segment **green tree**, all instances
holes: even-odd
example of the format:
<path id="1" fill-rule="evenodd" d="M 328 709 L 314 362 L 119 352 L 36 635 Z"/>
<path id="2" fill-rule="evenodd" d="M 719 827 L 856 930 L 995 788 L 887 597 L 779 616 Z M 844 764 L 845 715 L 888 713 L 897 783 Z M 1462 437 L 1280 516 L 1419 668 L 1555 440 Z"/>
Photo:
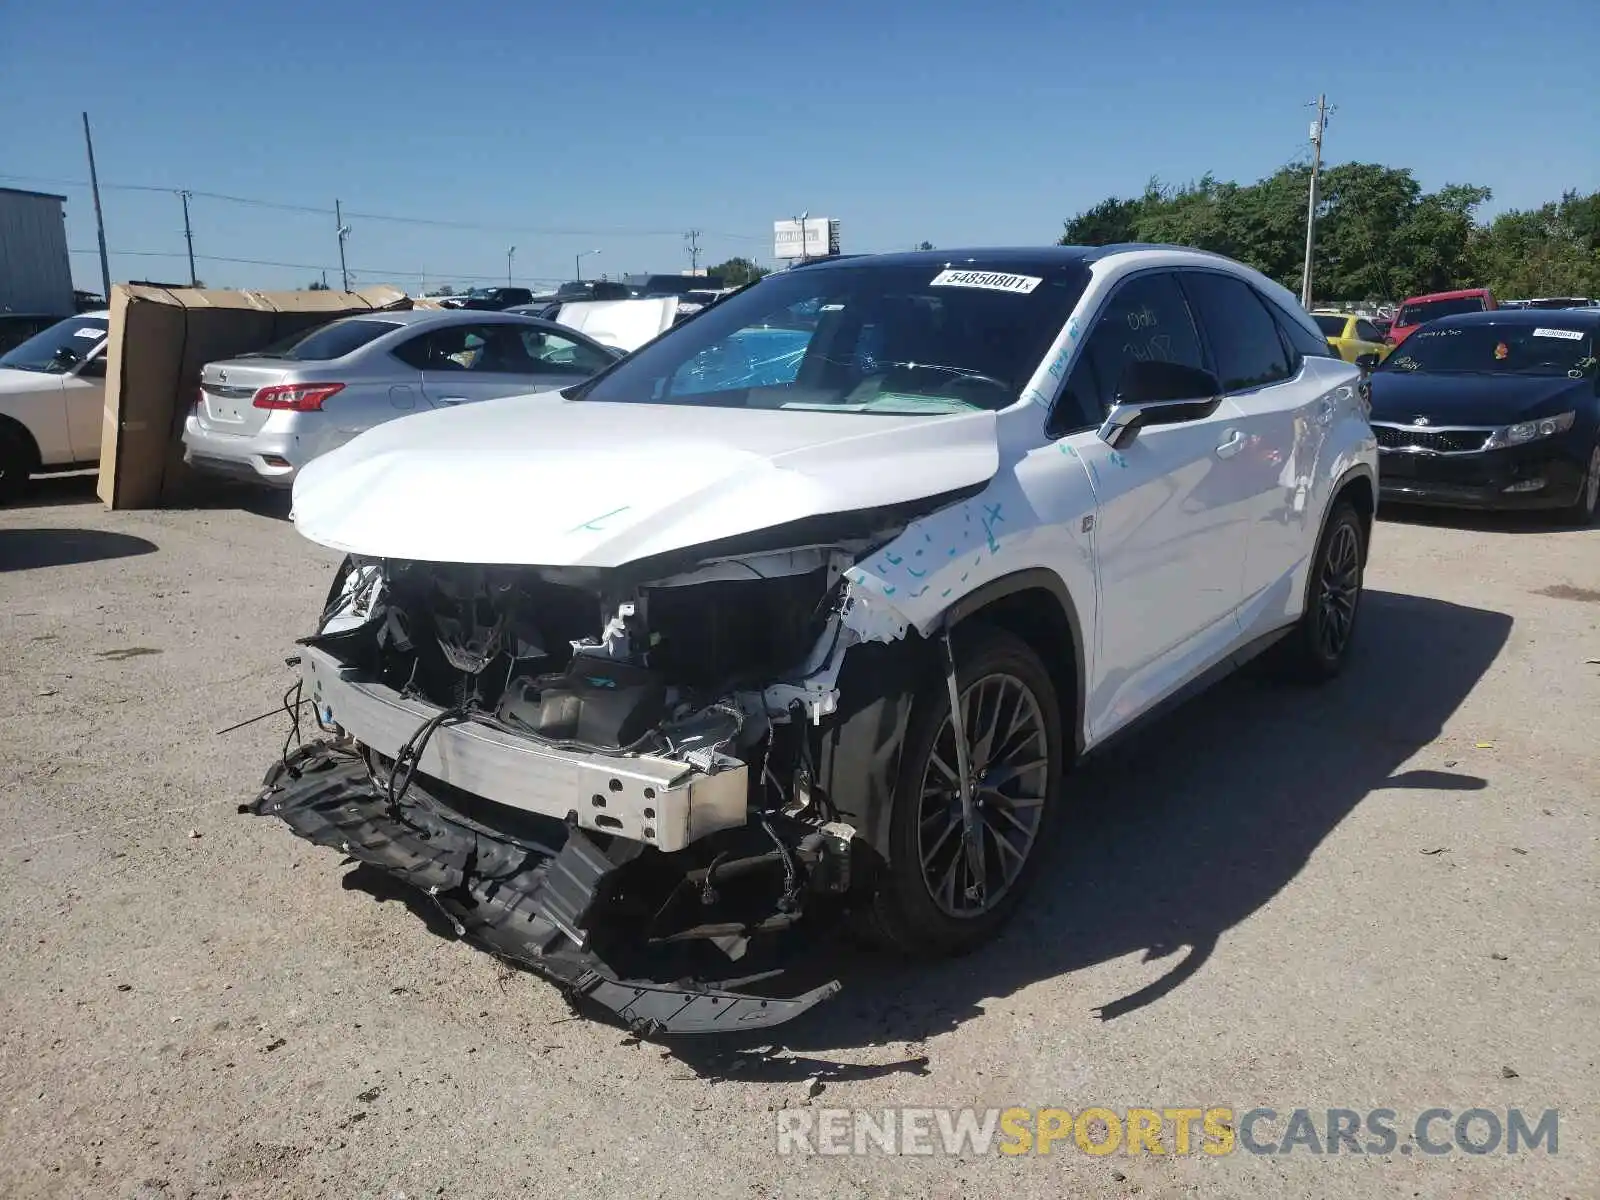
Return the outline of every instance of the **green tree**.
<path id="1" fill-rule="evenodd" d="M 1141 201 L 1110 197 L 1066 222 L 1063 235 L 1058 242 L 1062 245 L 1099 246 L 1134 240 Z"/>
<path id="2" fill-rule="evenodd" d="M 1510 298 L 1546 295 L 1600 295 L 1600 191 L 1585 197 L 1569 190 L 1558 202 L 1550 202 L 1535 210 L 1504 212 L 1477 234 L 1473 257 L 1481 277 L 1496 294 Z"/>
<path id="3" fill-rule="evenodd" d="M 320 280 L 313 280 L 307 286 L 306 290 L 315 291 L 330 290 L 328 285 Z"/>
<path id="4" fill-rule="evenodd" d="M 721 277 L 726 287 L 739 286 L 761 278 L 770 273 L 769 269 L 761 266 L 748 258 L 736 256 L 716 266 L 708 268 L 708 274 Z"/>
<path id="5" fill-rule="evenodd" d="M 935 249 L 935 246 L 929 241 L 924 240 L 924 241 L 919 242 L 915 248 L 919 251 L 931 251 Z"/>
<path id="6" fill-rule="evenodd" d="M 1426 194 L 1408 170 L 1373 164 L 1349 163 L 1330 167 L 1319 179 L 1318 228 L 1312 272 L 1316 295 L 1330 299 L 1386 299 L 1471 281 L 1476 273 L 1474 210 L 1489 198 L 1489 189 L 1453 184 Z M 1295 291 L 1301 287 L 1310 165 L 1296 162 L 1250 185 L 1219 181 L 1209 174 L 1194 182 L 1173 186 L 1152 178 L 1138 199 L 1107 198 L 1067 222 L 1062 242 L 1095 245 L 1130 240 L 1181 245 L 1217 252 L 1247 263 Z"/>

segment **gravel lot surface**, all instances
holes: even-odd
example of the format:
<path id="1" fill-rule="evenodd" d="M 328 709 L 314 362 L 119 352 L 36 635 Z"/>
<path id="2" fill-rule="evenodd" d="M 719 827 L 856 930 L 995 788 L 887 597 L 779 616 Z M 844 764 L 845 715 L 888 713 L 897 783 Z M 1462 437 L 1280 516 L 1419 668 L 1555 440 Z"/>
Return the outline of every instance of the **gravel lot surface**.
<path id="1" fill-rule="evenodd" d="M 1391 516 L 1378 525 L 1357 654 L 1345 678 L 1316 692 L 1231 680 L 1073 778 L 1081 816 L 1067 828 L 1023 918 L 986 951 L 929 969 L 902 969 L 841 952 L 842 996 L 760 1045 L 639 1043 L 616 1028 L 571 1017 L 552 987 L 432 931 L 393 889 L 268 820 L 236 814 L 283 742 L 281 719 L 215 732 L 273 707 L 291 677 L 282 660 L 317 611 L 337 556 L 300 540 L 277 506 L 106 514 L 82 479 L 50 482 L 38 500 L 0 514 L 0 1196 L 140 1197 L 877 1196 L 1593 1196 L 1599 1194 L 1600 863 L 1595 796 L 1600 659 L 1600 531 L 1555 531 L 1525 520 Z M 1180 1106 L 1395 1109 L 1403 1136 L 1424 1108 L 1560 1110 L 1559 1153 L 1365 1155 L 1087 1156 L 1065 1141 L 1047 1156 L 777 1156 L 775 1109 L 797 1107 Z"/>

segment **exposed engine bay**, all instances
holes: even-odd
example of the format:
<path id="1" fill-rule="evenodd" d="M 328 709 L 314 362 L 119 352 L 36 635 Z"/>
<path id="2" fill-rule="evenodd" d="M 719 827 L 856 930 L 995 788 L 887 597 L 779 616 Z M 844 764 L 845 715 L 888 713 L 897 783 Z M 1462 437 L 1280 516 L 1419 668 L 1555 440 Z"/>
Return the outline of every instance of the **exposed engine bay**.
<path id="1" fill-rule="evenodd" d="M 662 563 L 610 569 L 491 566 L 350 558 L 340 568 L 315 635 L 301 640 L 302 685 L 325 737 L 275 763 L 251 811 L 284 819 L 297 833 L 418 886 L 459 934 L 558 983 L 571 998 L 596 1001 L 642 1032 L 689 1033 L 776 1025 L 837 992 L 835 981 L 793 995 L 773 988 L 800 927 L 841 914 L 874 866 L 856 823 L 883 795 L 863 780 L 836 796 L 831 781 L 840 771 L 841 675 L 847 650 L 864 642 L 845 619 L 851 602 L 843 572 L 884 535 L 677 563 L 675 573 L 649 577 Z M 862 701 L 895 687 L 892 679 L 862 662 L 873 682 L 854 689 Z M 876 737 L 892 736 L 895 722 L 875 719 Z"/>

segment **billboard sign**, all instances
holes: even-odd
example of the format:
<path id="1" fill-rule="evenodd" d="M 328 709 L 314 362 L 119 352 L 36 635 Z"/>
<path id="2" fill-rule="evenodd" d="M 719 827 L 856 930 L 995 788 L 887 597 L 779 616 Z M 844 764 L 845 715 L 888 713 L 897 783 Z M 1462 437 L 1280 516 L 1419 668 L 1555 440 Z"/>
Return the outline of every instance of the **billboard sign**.
<path id="1" fill-rule="evenodd" d="M 781 260 L 821 257 L 839 253 L 839 222 L 833 219 L 808 217 L 804 220 L 782 220 L 774 222 L 774 258 Z"/>

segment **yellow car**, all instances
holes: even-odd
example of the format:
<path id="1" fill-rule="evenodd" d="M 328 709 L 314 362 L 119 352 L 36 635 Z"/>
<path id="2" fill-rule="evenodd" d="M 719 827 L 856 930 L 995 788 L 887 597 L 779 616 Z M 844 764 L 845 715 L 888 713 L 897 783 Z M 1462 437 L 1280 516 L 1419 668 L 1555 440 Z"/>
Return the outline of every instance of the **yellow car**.
<path id="1" fill-rule="evenodd" d="M 1333 351 L 1345 361 L 1354 363 L 1359 355 L 1375 353 L 1381 362 L 1394 347 L 1386 342 L 1383 335 L 1369 320 L 1362 317 L 1341 312 L 1318 310 L 1311 314 Z"/>

